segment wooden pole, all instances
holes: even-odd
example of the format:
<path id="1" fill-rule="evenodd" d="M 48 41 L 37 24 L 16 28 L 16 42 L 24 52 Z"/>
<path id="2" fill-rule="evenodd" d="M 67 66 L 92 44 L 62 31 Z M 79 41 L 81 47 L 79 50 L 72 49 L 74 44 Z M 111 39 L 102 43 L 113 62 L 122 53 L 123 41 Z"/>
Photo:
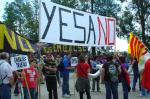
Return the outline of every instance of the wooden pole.
<path id="1" fill-rule="evenodd" d="M 26 74 L 23 68 L 23 72 L 25 75 L 24 79 L 26 84 L 27 89 L 30 99 L 32 99 L 31 96 L 29 88 L 26 77 Z"/>
<path id="2" fill-rule="evenodd" d="M 75 92 L 76 90 L 75 85 L 76 81 L 75 83 L 76 75 L 75 70 L 73 76 L 74 88 L 74 95 L 75 97 Z"/>

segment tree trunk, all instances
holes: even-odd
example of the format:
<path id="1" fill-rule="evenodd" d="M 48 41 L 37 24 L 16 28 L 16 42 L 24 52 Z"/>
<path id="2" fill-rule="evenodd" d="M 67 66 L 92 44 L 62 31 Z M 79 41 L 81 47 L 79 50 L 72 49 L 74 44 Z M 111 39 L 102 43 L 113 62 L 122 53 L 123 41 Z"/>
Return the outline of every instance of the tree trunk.
<path id="1" fill-rule="evenodd" d="M 145 32 L 145 23 L 144 18 L 145 17 L 141 18 L 141 22 L 142 34 L 142 40 L 145 45 L 146 45 L 146 41 Z"/>

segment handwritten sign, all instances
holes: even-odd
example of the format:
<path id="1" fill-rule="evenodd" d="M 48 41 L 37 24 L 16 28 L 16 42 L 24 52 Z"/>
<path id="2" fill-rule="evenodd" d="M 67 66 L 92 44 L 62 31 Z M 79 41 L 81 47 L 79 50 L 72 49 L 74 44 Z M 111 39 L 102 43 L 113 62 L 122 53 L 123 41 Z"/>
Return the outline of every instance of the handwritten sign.
<path id="1" fill-rule="evenodd" d="M 78 58 L 76 57 L 72 57 L 71 60 L 71 66 L 76 66 L 78 63 Z"/>
<path id="2" fill-rule="evenodd" d="M 26 68 L 29 68 L 30 67 L 27 55 L 18 55 L 20 56 L 11 57 L 11 64 L 14 70 L 18 70 Z"/>

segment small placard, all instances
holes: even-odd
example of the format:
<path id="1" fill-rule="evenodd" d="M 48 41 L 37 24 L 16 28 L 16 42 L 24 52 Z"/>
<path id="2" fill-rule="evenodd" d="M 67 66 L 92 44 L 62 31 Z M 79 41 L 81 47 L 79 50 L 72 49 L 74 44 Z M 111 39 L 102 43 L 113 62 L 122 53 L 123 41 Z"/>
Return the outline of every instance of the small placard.
<path id="1" fill-rule="evenodd" d="M 29 68 L 30 67 L 27 55 L 19 55 L 17 56 L 11 57 L 11 63 L 13 70 L 20 70 L 25 68 Z"/>
<path id="2" fill-rule="evenodd" d="M 71 66 L 77 66 L 78 62 L 78 58 L 76 57 L 72 57 L 71 60 Z"/>

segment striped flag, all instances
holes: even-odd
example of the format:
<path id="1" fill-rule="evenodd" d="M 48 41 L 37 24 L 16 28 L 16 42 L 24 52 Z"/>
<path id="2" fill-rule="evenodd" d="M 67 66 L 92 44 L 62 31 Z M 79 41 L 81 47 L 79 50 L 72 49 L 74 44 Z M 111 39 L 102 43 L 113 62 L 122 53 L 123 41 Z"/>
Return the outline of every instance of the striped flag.
<path id="1" fill-rule="evenodd" d="M 128 52 L 131 56 L 136 57 L 139 62 L 140 60 L 140 58 L 147 52 L 146 49 L 145 45 L 141 42 L 139 38 L 132 33 L 130 33 L 130 36 L 128 48 Z"/>
<path id="2" fill-rule="evenodd" d="M 132 56 L 137 58 L 139 66 L 139 70 L 142 71 L 143 71 L 142 77 L 141 81 L 142 87 L 147 89 L 150 90 L 150 53 L 145 49 L 147 49 L 146 47 L 142 42 L 142 40 L 141 42 L 139 38 L 132 33 L 130 33 L 130 36 L 128 48 L 128 53 Z"/>

